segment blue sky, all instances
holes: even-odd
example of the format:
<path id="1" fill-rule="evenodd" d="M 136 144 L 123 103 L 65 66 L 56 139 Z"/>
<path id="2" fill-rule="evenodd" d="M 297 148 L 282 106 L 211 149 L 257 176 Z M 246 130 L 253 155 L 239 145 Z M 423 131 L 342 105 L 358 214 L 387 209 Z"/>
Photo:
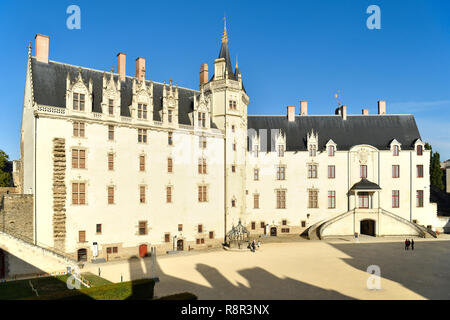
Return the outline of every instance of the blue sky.
<path id="1" fill-rule="evenodd" d="M 19 158 L 20 129 L 28 40 L 34 45 L 34 34 L 39 33 L 51 36 L 49 59 L 107 71 L 116 66 L 116 54 L 124 51 L 127 55 L 127 75 L 135 75 L 135 58 L 141 56 L 147 59 L 146 76 L 156 81 L 173 80 L 183 87 L 198 88 L 200 63 L 208 63 L 211 71 L 215 59 L 219 53 L 224 14 L 226 14 L 230 50 L 233 61 L 237 55 L 246 88 L 251 100 L 249 114 L 285 114 L 287 105 L 296 104 L 298 113 L 300 100 L 308 100 L 309 114 L 332 114 L 337 104 L 334 95 L 339 89 L 350 114 L 360 114 L 362 108 L 369 108 L 370 113 L 377 113 L 377 100 L 386 100 L 388 114 L 414 114 L 424 141 L 430 142 L 443 159 L 450 159 L 450 1 L 423 0 L 369 1 L 360 0 L 306 1 L 149 1 L 141 1 L 38 1 L 2 1 L 0 5 L 0 30 L 2 42 L 0 53 L 0 112 L 0 148 L 6 151 L 12 160 Z M 66 28 L 67 6 L 77 4 L 81 10 L 81 30 L 70 30 Z M 370 30 L 366 27 L 367 7 L 374 4 L 381 8 L 381 30 Z"/>

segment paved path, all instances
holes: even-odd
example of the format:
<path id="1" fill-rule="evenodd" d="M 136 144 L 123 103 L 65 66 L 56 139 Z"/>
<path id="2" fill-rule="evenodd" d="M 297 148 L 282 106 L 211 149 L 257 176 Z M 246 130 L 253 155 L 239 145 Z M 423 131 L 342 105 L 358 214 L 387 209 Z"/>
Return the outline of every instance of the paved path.
<path id="1" fill-rule="evenodd" d="M 417 240 L 415 251 L 404 251 L 401 238 L 395 242 L 379 241 L 370 241 L 355 243 L 346 239 L 328 242 L 320 241 L 303 241 L 287 243 L 265 243 L 258 252 L 233 252 L 221 250 L 158 257 L 156 272 L 160 279 L 155 289 L 155 294 L 159 296 L 186 291 L 194 293 L 201 299 L 439 299 L 450 299 L 450 241 Z M 100 265 L 102 277 L 117 283 L 122 275 L 123 281 L 152 276 L 151 259 L 145 258 Z M 368 290 L 366 285 L 369 275 L 366 271 L 369 265 L 378 265 L 381 269 L 381 290 Z M 90 265 L 85 267 L 96 275 L 99 265 Z"/>

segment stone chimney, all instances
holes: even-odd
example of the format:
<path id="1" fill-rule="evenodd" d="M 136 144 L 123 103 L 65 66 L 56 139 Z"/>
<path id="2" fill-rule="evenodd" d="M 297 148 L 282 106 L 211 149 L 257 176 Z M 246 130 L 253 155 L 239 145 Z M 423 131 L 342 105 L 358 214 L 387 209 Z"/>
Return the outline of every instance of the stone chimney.
<path id="1" fill-rule="evenodd" d="M 42 35 L 40 34 L 36 34 L 35 39 L 35 56 L 37 60 L 41 62 L 48 63 L 49 51 L 49 36 Z"/>
<path id="2" fill-rule="evenodd" d="M 341 108 L 341 115 L 344 121 L 345 120 L 347 119 L 347 107 L 346 105 L 342 105 Z"/>
<path id="3" fill-rule="evenodd" d="M 382 100 L 380 101 L 378 101 L 378 113 L 379 115 L 383 115 L 386 114 L 386 101 Z"/>
<path id="4" fill-rule="evenodd" d="M 367 109 L 362 109 L 362 115 L 368 115 L 369 114 L 369 110 Z"/>
<path id="5" fill-rule="evenodd" d="M 307 101 L 300 101 L 300 115 L 302 115 L 306 116 L 308 114 L 307 112 L 307 108 L 308 104 Z"/>
<path id="6" fill-rule="evenodd" d="M 145 79 L 145 58 L 139 57 L 136 60 L 136 78 L 140 81 L 146 80 Z"/>
<path id="7" fill-rule="evenodd" d="M 126 79 L 126 54 L 124 53 L 118 53 L 117 56 L 117 73 L 119 74 L 119 78 L 122 82 L 123 81 Z"/>
<path id="8" fill-rule="evenodd" d="M 209 76 L 208 73 L 208 64 L 202 64 L 200 70 L 200 85 L 206 84 L 208 81 Z"/>
<path id="9" fill-rule="evenodd" d="M 295 120 L 295 105 L 289 105 L 291 106 L 287 106 L 287 113 L 288 121 L 290 122 L 294 122 Z"/>

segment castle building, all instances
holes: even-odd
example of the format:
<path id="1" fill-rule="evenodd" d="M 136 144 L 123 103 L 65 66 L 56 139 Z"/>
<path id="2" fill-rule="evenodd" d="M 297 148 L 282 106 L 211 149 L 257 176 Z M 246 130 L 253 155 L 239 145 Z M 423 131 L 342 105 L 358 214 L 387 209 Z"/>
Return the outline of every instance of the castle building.
<path id="1" fill-rule="evenodd" d="M 34 57 L 29 47 L 21 135 L 21 189 L 34 196 L 34 237 L 36 243 L 51 246 L 83 261 L 95 256 L 109 260 L 137 255 L 145 256 L 152 245 L 161 252 L 207 248 L 221 245 L 230 229 L 241 221 L 253 235 L 280 236 L 308 233 L 311 238 L 361 233 L 375 236 L 394 235 L 426 235 L 426 225 L 431 229 L 440 227 L 435 204 L 429 202 L 429 167 L 430 151 L 426 150 L 412 115 L 388 115 L 384 101 L 379 101 L 377 114 L 347 115 L 346 106 L 339 106 L 334 115 L 308 115 L 308 101 L 300 101 L 300 113 L 295 115 L 295 106 L 288 106 L 286 116 L 254 116 L 246 114 L 250 100 L 243 83 L 243 77 L 237 65 L 233 69 L 228 46 L 228 37 L 225 27 L 219 54 L 210 77 L 207 63 L 200 66 L 200 90 L 181 88 L 171 81 L 162 83 L 148 80 L 150 74 L 145 58 L 137 57 L 135 76 L 126 75 L 126 53 L 117 54 L 117 73 L 100 71 L 49 60 L 49 36 L 36 35 Z"/>

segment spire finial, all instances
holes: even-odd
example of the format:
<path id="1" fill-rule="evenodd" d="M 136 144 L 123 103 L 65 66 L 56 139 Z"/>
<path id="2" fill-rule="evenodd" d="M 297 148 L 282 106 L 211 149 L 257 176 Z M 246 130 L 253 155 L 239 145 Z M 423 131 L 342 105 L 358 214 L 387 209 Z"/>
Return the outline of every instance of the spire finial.
<path id="1" fill-rule="evenodd" d="M 338 99 L 338 106 L 339 108 L 341 104 L 340 97 L 341 99 L 340 94 L 340 90 L 337 91 L 339 92 L 335 94 L 335 98 Z"/>
<path id="2" fill-rule="evenodd" d="M 224 43 L 228 41 L 227 35 L 226 24 L 226 17 L 224 14 L 224 30 L 222 38 L 222 43 Z"/>
<path id="3" fill-rule="evenodd" d="M 236 65 L 235 69 L 238 69 L 238 57 L 236 54 Z"/>
<path id="4" fill-rule="evenodd" d="M 28 53 L 31 54 L 31 48 L 32 50 L 31 42 L 31 40 L 28 44 L 27 49 L 28 47 Z"/>

